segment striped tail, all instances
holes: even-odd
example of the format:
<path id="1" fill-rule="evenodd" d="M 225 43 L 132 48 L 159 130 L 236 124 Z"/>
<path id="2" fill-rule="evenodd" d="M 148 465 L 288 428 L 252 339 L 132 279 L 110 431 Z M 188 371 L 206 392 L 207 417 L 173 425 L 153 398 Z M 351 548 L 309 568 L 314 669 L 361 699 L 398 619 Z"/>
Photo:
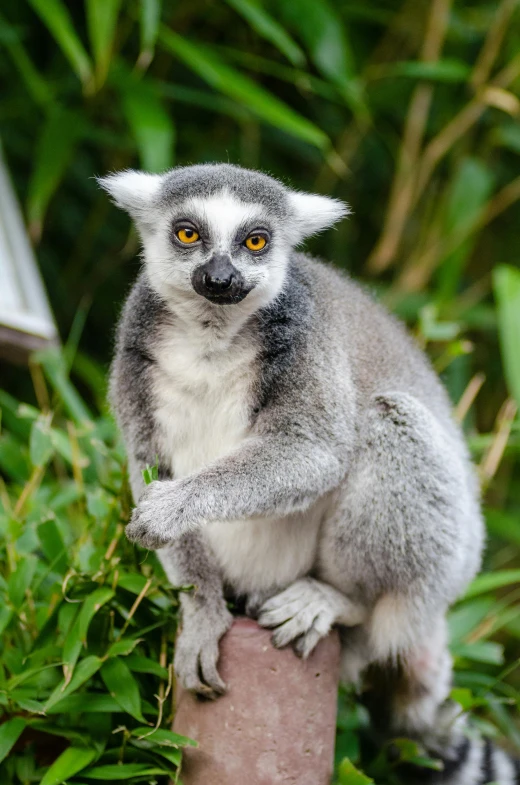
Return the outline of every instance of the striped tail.
<path id="1" fill-rule="evenodd" d="M 443 767 L 442 772 L 436 773 L 430 782 L 446 785 L 487 785 L 493 783 L 500 785 L 520 785 L 520 761 L 514 759 L 505 751 L 499 747 L 490 738 L 482 738 L 469 733 L 471 725 L 465 717 L 452 723 L 446 733 L 440 735 L 441 746 L 438 741 L 431 744 L 425 739 L 425 746 L 429 753 L 441 760 Z"/>
<path id="2" fill-rule="evenodd" d="M 450 701 L 439 709 L 439 725 L 436 731 L 417 738 L 429 756 L 441 762 L 443 770 L 439 771 L 407 765 L 403 769 L 405 781 L 415 785 L 492 785 L 520 785 L 520 760 L 515 759 L 488 738 L 482 738 L 471 731 L 470 723 L 466 717 L 453 717 L 461 711 Z"/>
<path id="3" fill-rule="evenodd" d="M 389 763 L 398 761 L 400 756 L 399 738 L 414 740 L 426 756 L 441 763 L 443 768 L 439 771 L 406 762 L 397 764 L 397 772 L 403 781 L 412 785 L 511 785 L 520 785 L 520 761 L 515 759 L 489 739 L 480 737 L 469 716 L 461 714 L 461 706 L 447 697 L 451 680 L 451 659 L 447 654 L 443 659 L 443 667 L 434 669 L 420 680 L 417 671 L 412 672 L 406 663 L 371 667 L 362 700 L 369 712 L 377 747 L 385 746 Z"/>

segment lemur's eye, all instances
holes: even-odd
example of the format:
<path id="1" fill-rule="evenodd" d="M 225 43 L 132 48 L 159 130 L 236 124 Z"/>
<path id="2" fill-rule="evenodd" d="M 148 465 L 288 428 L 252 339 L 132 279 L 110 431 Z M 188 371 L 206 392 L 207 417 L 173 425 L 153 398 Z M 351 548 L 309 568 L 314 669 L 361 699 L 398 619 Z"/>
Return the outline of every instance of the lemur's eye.
<path id="1" fill-rule="evenodd" d="M 193 244 L 199 239 L 199 235 L 194 229 L 187 227 L 179 229 L 176 233 L 176 237 L 184 244 Z"/>
<path id="2" fill-rule="evenodd" d="M 251 251 L 259 251 L 263 249 L 266 245 L 267 241 L 265 237 L 261 235 L 257 234 L 252 234 L 245 240 L 245 244 L 247 248 Z"/>

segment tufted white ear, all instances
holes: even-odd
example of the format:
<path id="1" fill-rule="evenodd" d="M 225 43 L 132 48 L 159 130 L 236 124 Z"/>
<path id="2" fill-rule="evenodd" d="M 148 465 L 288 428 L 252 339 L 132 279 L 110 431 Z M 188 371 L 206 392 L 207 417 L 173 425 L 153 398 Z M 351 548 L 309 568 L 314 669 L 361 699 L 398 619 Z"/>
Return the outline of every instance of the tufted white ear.
<path id="1" fill-rule="evenodd" d="M 309 236 L 328 228 L 351 212 L 347 204 L 339 200 L 320 195 L 301 192 L 290 191 L 290 199 L 298 242 Z"/>
<path id="2" fill-rule="evenodd" d="M 97 179 L 98 184 L 110 194 L 115 204 L 136 219 L 142 218 L 147 209 L 151 207 L 160 190 L 162 175 L 156 174 L 151 174 L 134 170 L 124 170 Z"/>

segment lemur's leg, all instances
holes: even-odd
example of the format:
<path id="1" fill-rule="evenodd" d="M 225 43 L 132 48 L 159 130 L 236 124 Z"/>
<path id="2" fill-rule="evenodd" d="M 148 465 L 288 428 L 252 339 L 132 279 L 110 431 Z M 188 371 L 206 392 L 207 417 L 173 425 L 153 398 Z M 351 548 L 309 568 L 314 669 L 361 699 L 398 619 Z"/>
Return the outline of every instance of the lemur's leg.
<path id="1" fill-rule="evenodd" d="M 340 489 L 335 508 L 323 523 L 316 574 L 324 583 L 307 580 L 305 593 L 301 581 L 270 601 L 265 608 L 267 615 L 259 618 L 269 625 L 284 624 L 284 631 L 274 637 L 286 643 L 312 631 L 311 639 L 300 643 L 306 654 L 319 639 L 318 630 L 328 631 L 328 624 L 314 625 L 314 606 L 321 605 L 318 617 L 340 624 L 349 624 L 341 610 L 338 593 L 371 613 L 352 620 L 350 624 L 364 623 L 369 633 L 372 660 L 385 660 L 408 650 L 429 634 L 432 617 L 439 617 L 476 571 L 482 535 L 482 524 L 463 469 L 464 462 L 455 443 L 423 405 L 408 394 L 393 393 L 375 397 L 360 427 L 362 442 L 353 457 L 351 467 Z"/>
<path id="2" fill-rule="evenodd" d="M 177 586 L 193 586 L 193 590 L 181 593 L 182 625 L 176 641 L 174 666 L 178 678 L 184 687 L 207 697 L 213 697 L 224 692 L 226 687 L 217 670 L 220 637 L 231 627 L 232 617 L 225 602 L 222 581 L 215 560 L 199 532 L 194 531 L 186 534 L 170 547 L 157 552 L 170 583 Z M 137 503 L 145 488 L 141 470 L 148 461 L 130 456 L 129 461 L 130 480 L 134 499 Z M 171 476 L 166 469 L 159 467 L 161 481 L 169 480 Z M 153 464 L 154 460 L 149 456 L 148 463 Z"/>
<path id="3" fill-rule="evenodd" d="M 226 687 L 217 670 L 220 639 L 232 624 L 232 617 L 224 598 L 222 582 L 215 560 L 201 534 L 197 532 L 189 532 L 168 548 L 158 551 L 158 555 L 171 582 L 177 585 L 190 585 L 194 587 L 191 591 L 181 593 L 180 598 L 182 613 L 182 628 L 177 638 L 174 663 L 176 673 L 183 686 L 207 697 L 213 697 L 224 692 Z"/>

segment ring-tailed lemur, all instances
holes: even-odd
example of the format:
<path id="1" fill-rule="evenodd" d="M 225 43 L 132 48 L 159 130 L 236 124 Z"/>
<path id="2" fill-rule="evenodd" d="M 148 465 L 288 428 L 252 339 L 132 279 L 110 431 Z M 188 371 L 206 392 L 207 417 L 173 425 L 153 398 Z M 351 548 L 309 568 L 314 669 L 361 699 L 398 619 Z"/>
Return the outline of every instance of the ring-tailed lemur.
<path id="1" fill-rule="evenodd" d="M 129 296 L 120 322 L 111 379 L 111 397 L 127 445 L 133 494 L 137 505 L 126 531 L 132 541 L 157 550 L 169 578 L 176 584 L 194 584 L 196 591 L 182 595 L 183 624 L 174 656 L 177 675 L 187 688 L 212 696 L 226 689 L 217 671 L 219 640 L 233 621 L 225 600 L 226 592 L 245 597 L 247 611 L 273 630 L 274 646 L 292 645 L 306 657 L 335 623 L 342 629 L 345 681 L 354 682 L 372 663 L 399 665 L 399 674 L 392 682 L 388 732 L 421 737 L 446 762 L 441 782 L 471 785 L 493 781 L 508 785 L 518 776 L 510 758 L 485 742 L 468 739 L 460 722 L 448 718 L 451 662 L 446 643 L 445 612 L 479 569 L 483 532 L 477 484 L 460 431 L 452 419 L 447 395 L 428 363 L 400 325 L 346 276 L 293 250 L 304 238 L 329 226 L 349 212 L 343 202 L 295 191 L 264 174 L 225 164 L 177 168 L 161 176 L 126 170 L 101 179 L 100 184 L 136 222 L 144 248 L 144 268 Z M 159 456 L 159 480 L 144 488 L 142 470 Z"/>

